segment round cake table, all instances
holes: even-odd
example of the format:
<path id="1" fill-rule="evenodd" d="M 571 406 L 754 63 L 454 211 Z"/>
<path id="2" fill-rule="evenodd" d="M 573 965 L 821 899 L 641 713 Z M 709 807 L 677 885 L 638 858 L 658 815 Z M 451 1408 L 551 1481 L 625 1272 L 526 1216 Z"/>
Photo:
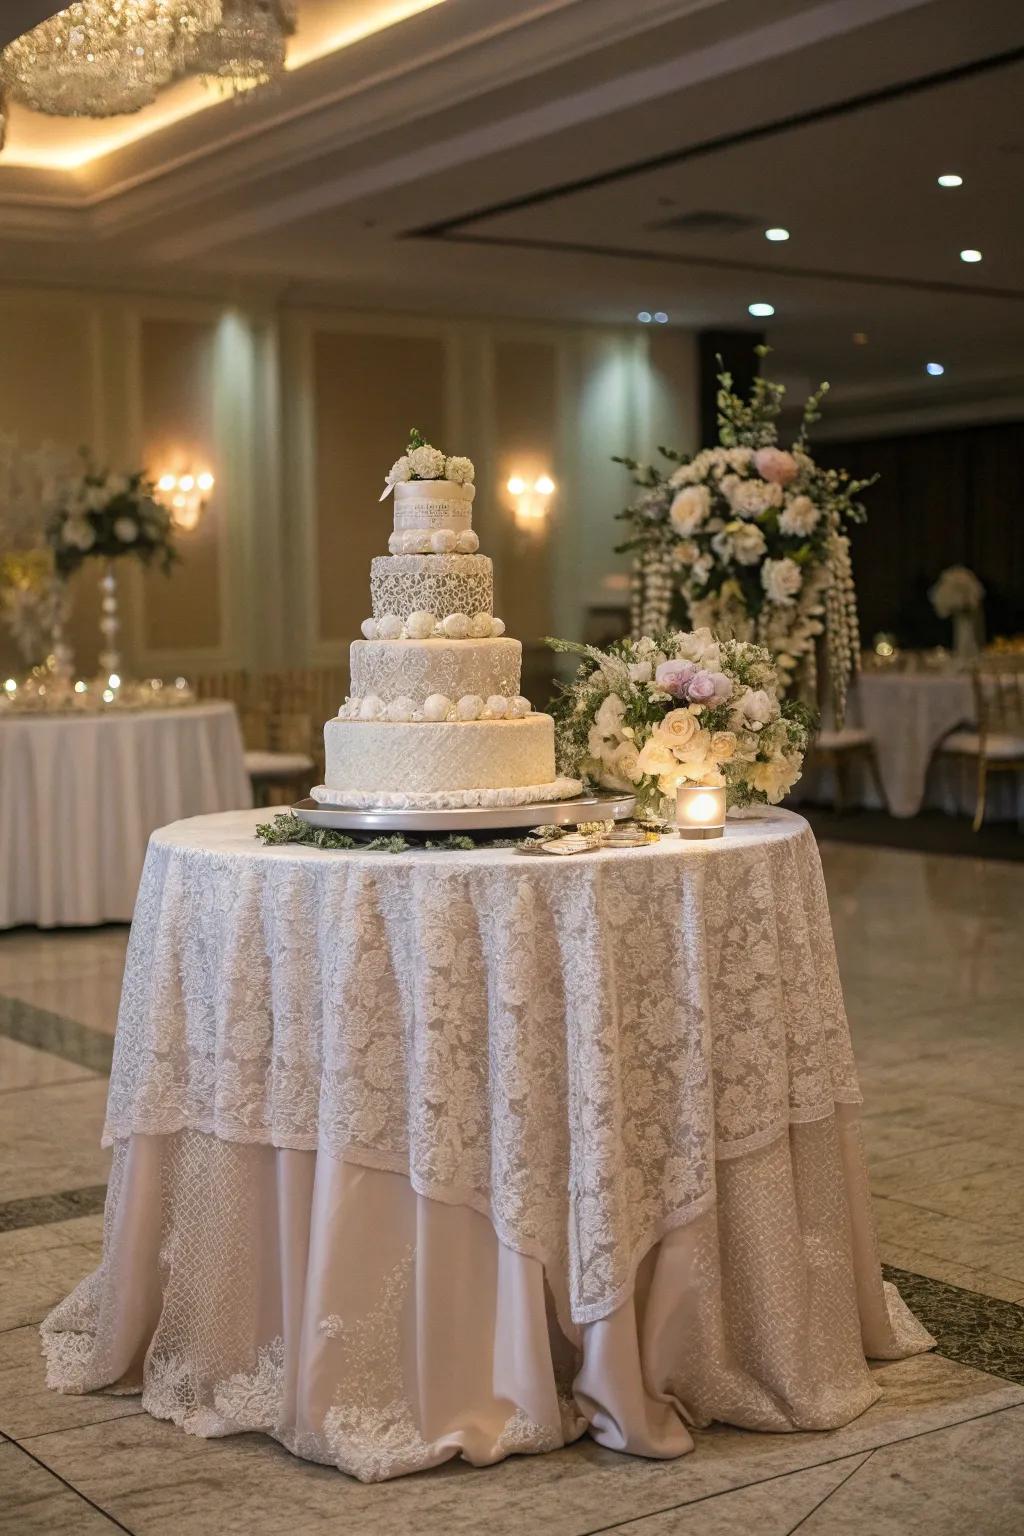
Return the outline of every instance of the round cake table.
<path id="1" fill-rule="evenodd" d="M 44 927 L 131 921 L 150 832 L 178 817 L 251 806 L 252 798 L 236 709 L 228 702 L 213 702 L 145 710 L 111 710 L 103 714 L 7 712 L 0 715 L 0 929 L 26 923 Z"/>
<path id="2" fill-rule="evenodd" d="M 816 843 L 801 817 L 772 811 L 731 824 L 720 842 L 679 842 L 560 858 L 501 849 L 368 853 L 258 844 L 255 813 L 203 817 L 165 828 L 151 839 L 128 954 L 104 1139 L 115 1148 L 101 1266 L 42 1324 L 51 1385 L 68 1392 L 140 1390 L 145 1409 L 203 1437 L 262 1430 L 297 1454 L 375 1481 L 462 1456 L 476 1465 L 560 1446 L 587 1431 L 606 1447 L 665 1458 L 693 1448 L 688 1427 L 716 1419 L 758 1430 L 826 1429 L 849 1421 L 879 1396 L 864 1355 L 894 1359 L 932 1343 L 880 1275 L 857 1123 L 858 1093 Z"/>

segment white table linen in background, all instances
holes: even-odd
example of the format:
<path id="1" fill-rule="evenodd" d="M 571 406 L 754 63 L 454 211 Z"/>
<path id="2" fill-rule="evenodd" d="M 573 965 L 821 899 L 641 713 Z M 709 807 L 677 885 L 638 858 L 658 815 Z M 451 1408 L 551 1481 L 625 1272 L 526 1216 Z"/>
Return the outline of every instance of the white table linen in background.
<path id="1" fill-rule="evenodd" d="M 821 1428 L 846 1422 L 877 1397 L 863 1351 L 893 1358 L 931 1343 L 880 1278 L 856 1123 L 857 1087 L 816 846 L 802 818 L 778 811 L 731 825 L 721 842 L 678 842 L 560 861 L 499 850 L 389 855 L 256 845 L 256 814 L 204 818 L 162 830 L 151 843 L 128 954 L 105 1135 L 115 1148 L 103 1264 L 45 1323 L 52 1384 L 73 1392 L 114 1384 L 142 1390 L 144 1407 L 201 1435 L 263 1428 L 298 1453 L 374 1480 L 462 1454 L 477 1464 L 565 1443 L 586 1429 L 608 1446 L 666 1457 L 691 1448 L 686 1425 L 718 1418 L 760 1429 Z"/>
<path id="2" fill-rule="evenodd" d="M 975 709 L 972 682 L 967 674 L 889 673 L 864 673 L 855 682 L 856 719 L 870 731 L 890 812 L 897 817 L 916 816 L 924 804 L 929 765 L 937 746 L 950 731 L 973 720 Z"/>
<path id="3" fill-rule="evenodd" d="M 236 711 L 230 703 L 213 702 L 147 711 L 86 715 L 9 714 L 0 719 L 0 928 L 30 923 L 42 927 L 131 921 L 149 836 L 158 827 L 183 816 L 248 807 L 253 803 Z"/>

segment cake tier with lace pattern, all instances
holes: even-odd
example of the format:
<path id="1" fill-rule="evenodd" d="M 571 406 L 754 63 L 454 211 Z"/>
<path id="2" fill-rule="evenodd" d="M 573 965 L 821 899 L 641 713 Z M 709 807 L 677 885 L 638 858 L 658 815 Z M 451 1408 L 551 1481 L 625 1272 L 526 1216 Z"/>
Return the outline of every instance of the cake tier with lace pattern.
<path id="1" fill-rule="evenodd" d="M 532 714 L 521 719 L 396 723 L 376 721 L 333 719 L 325 724 L 326 767 L 324 788 L 329 792 L 357 793 L 361 804 L 373 803 L 373 796 L 390 797 L 399 792 L 415 805 L 417 796 L 466 791 L 513 790 L 519 787 L 543 788 L 556 782 L 553 718 L 545 714 Z M 578 786 L 563 790 L 563 796 L 579 792 Z"/>
<path id="2" fill-rule="evenodd" d="M 522 653 L 521 642 L 508 638 L 490 639 L 447 639 L 356 641 L 350 647 L 350 691 L 353 699 L 376 696 L 387 702 L 407 697 L 419 708 L 429 695 L 442 695 L 456 702 L 465 695 L 500 696 L 511 700 L 519 694 Z"/>
<path id="3" fill-rule="evenodd" d="M 374 620 L 394 615 L 404 621 L 414 612 L 432 613 L 438 621 L 455 614 L 468 615 L 493 614 L 493 576 L 491 558 L 477 554 L 454 554 L 434 555 L 412 554 L 374 557 L 371 562 L 371 607 Z"/>

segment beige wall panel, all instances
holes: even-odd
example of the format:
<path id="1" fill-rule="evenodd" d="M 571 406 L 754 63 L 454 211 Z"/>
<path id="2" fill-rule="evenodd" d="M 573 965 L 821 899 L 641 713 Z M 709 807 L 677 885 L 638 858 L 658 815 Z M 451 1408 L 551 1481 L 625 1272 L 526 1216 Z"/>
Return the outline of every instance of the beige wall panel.
<path id="1" fill-rule="evenodd" d="M 218 475 L 213 430 L 215 323 L 179 319 L 143 318 L 140 329 L 141 424 L 144 464 L 155 478 L 166 469 L 177 472 L 208 469 Z M 222 643 L 221 558 L 222 514 L 216 490 L 196 530 L 179 535 L 177 542 L 182 559 L 168 579 L 154 571 L 145 575 L 143 639 L 147 650 L 182 650 L 215 648 Z"/>
<path id="2" fill-rule="evenodd" d="M 522 640 L 528 663 L 524 668 L 528 690 L 538 669 L 547 676 L 547 656 L 537 651 L 543 636 L 551 632 L 552 546 L 553 530 L 563 512 L 564 493 L 557 456 L 559 426 L 558 391 L 558 348 L 547 342 L 499 337 L 495 342 L 493 374 L 495 463 L 483 469 L 492 481 L 495 501 L 507 521 L 502 544 L 499 588 L 501 613 L 510 633 Z M 525 531 L 516 527 L 512 500 L 505 486 L 511 474 L 521 475 L 529 482 L 545 472 L 555 479 L 558 490 L 549 503 L 547 522 Z"/>
<path id="3" fill-rule="evenodd" d="M 49 441 L 74 454 L 93 443 L 102 403 L 95 396 L 95 335 L 90 305 L 77 298 L 11 292 L 0 296 L 0 434 L 14 435 L 22 449 L 30 451 Z M 89 568 L 72 583 L 74 607 L 69 633 L 82 667 L 94 665 L 98 603 Z M 0 671 L 19 674 L 25 664 L 4 626 L 0 630 Z"/>
<path id="4" fill-rule="evenodd" d="M 391 501 L 377 505 L 386 471 L 403 450 L 413 425 L 439 446 L 457 452 L 447 440 L 444 342 L 440 337 L 322 331 L 313 338 L 313 367 L 316 505 L 313 582 L 318 596 L 319 642 L 348 641 L 358 636 L 360 623 L 370 614 L 369 563 L 373 556 L 387 553 L 387 539 L 392 527 Z"/>

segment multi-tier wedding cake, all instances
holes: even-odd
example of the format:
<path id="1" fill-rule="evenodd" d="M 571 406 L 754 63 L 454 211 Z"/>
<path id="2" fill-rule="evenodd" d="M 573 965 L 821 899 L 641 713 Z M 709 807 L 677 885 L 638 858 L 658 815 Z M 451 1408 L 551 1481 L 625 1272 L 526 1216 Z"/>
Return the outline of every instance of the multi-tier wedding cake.
<path id="1" fill-rule="evenodd" d="M 318 802 L 358 809 L 444 809 L 515 806 L 568 798 L 581 793 L 582 783 L 556 774 L 553 719 L 534 710 L 520 692 L 522 647 L 493 615 L 492 561 L 481 553 L 472 522 L 474 468 L 469 459 L 447 457 L 414 434 L 408 450 L 389 471 L 384 495 L 394 492 L 394 530 L 389 539 L 390 554 L 371 560 L 372 613 L 350 651 L 350 694 L 336 717 L 325 724 L 326 783 L 311 790 Z"/>

